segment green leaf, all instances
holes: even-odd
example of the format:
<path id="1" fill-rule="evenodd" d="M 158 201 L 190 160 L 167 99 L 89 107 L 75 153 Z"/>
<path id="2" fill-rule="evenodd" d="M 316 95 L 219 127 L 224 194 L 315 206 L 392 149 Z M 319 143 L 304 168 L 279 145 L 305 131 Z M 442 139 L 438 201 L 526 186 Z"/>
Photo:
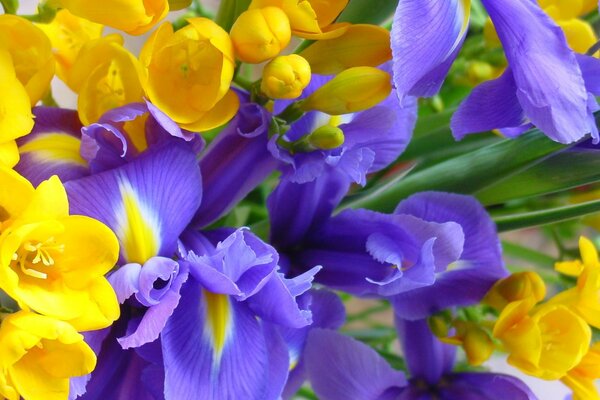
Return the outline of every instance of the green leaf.
<path id="1" fill-rule="evenodd" d="M 401 200 L 415 193 L 428 190 L 432 190 L 471 194 L 481 190 L 499 181 L 529 168 L 542 160 L 549 155 L 568 147 L 552 141 L 545 136 L 539 130 L 535 129 L 516 139 L 510 140 L 506 139 L 496 143 L 439 163 L 428 168 L 410 174 L 393 186 L 380 187 L 355 198 L 342 207 L 366 208 L 383 212 L 391 212 Z"/>
<path id="2" fill-rule="evenodd" d="M 600 181 L 600 158 L 597 151 L 593 151 L 577 149 L 573 149 L 552 156 L 529 169 L 500 182 L 477 193 L 476 197 L 485 205 L 499 204 L 511 200 L 541 195 L 563 191 L 579 186 L 594 183 Z"/>
<path id="3" fill-rule="evenodd" d="M 588 202 L 537 211 L 494 217 L 499 232 L 503 232 L 515 230 L 560 222 L 584 216 L 593 213 L 600 212 L 600 200 L 596 200 Z"/>
<path id="4" fill-rule="evenodd" d="M 228 32 L 229 32 L 233 24 L 241 13 L 248 9 L 250 4 L 251 0 L 222 0 L 216 17 L 215 22 Z"/>
<path id="5" fill-rule="evenodd" d="M 391 18 L 398 4 L 398 0 L 350 0 L 349 4 L 341 14 L 337 20 L 339 22 L 348 22 L 356 24 L 361 23 L 378 25 L 386 21 Z"/>

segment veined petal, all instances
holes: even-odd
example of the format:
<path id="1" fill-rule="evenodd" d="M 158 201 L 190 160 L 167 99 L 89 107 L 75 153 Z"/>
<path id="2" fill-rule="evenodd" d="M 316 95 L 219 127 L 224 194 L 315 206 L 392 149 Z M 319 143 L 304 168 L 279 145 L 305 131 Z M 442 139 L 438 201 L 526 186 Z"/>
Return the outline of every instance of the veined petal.
<path id="1" fill-rule="evenodd" d="M 135 262 L 142 264 L 153 256 L 171 256 L 175 249 L 177 239 L 190 221 L 200 202 L 201 194 L 201 179 L 194 152 L 183 142 L 176 142 L 174 138 L 172 143 L 145 153 L 134 161 L 121 167 L 75 181 L 68 182 L 66 186 L 70 201 L 71 213 L 76 214 L 88 215 L 105 223 L 116 233 L 121 245 L 121 257 L 124 262 Z"/>
<path id="2" fill-rule="evenodd" d="M 394 63 L 393 72 L 395 84 L 400 100 L 409 95 L 422 97 L 434 95 L 439 89 L 445 77 L 461 46 L 467 31 L 470 12 L 470 0 L 400 0 L 394 18 L 391 35 L 392 51 Z"/>
<path id="3" fill-rule="evenodd" d="M 53 175 L 58 175 L 63 182 L 89 175 L 89 169 L 87 163 L 80 155 L 81 136 L 81 125 L 76 111 L 51 107 L 37 107 L 32 110 L 35 117 L 35 124 L 31 133 L 17 140 L 21 158 L 15 169 L 29 180 L 36 186 Z"/>
<path id="4" fill-rule="evenodd" d="M 482 0 L 493 22 L 507 57 L 517 89 L 516 95 L 527 117 L 550 138 L 561 143 L 571 143 L 593 131 L 594 137 L 598 140 L 594 117 L 588 109 L 588 94 L 574 53 L 568 46 L 562 31 L 540 8 L 534 1 L 499 2 L 491 0 Z"/>

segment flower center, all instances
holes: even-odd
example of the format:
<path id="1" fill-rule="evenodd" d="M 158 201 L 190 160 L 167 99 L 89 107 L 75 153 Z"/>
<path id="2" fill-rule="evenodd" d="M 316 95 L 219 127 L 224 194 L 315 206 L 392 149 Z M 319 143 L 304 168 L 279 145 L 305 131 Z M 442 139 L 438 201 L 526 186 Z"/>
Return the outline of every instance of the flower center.
<path id="1" fill-rule="evenodd" d="M 12 259 L 17 267 L 18 266 L 22 273 L 33 278 L 44 279 L 48 279 L 48 274 L 41 271 L 45 268 L 53 266 L 55 262 L 53 254 L 64 252 L 64 244 L 57 244 L 53 236 L 43 242 L 33 241 L 26 241 L 19 250 L 13 254 Z"/>

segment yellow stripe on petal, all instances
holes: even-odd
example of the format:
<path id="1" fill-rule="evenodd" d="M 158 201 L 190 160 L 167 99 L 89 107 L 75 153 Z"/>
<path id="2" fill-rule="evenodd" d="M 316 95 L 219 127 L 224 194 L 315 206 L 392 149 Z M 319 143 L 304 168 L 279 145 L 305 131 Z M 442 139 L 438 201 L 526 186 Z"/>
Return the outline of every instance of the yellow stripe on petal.
<path id="1" fill-rule="evenodd" d="M 19 149 L 21 154 L 32 153 L 33 156 L 41 161 L 46 161 L 77 164 L 86 167 L 88 163 L 80 156 L 80 139 L 70 135 L 59 133 L 48 133 L 39 136 L 22 145 Z"/>
<path id="2" fill-rule="evenodd" d="M 121 182 L 120 187 L 123 207 L 119 216 L 119 221 L 121 225 L 117 235 L 121 243 L 123 256 L 127 262 L 133 262 L 142 264 L 152 257 L 157 255 L 160 247 L 160 225 L 154 212 L 141 201 L 129 182 Z"/>
<path id="3" fill-rule="evenodd" d="M 204 333 L 210 342 L 213 349 L 213 364 L 219 364 L 224 347 L 232 333 L 233 319 L 230 301 L 228 295 L 218 294 L 207 291 L 203 291 L 203 296 L 206 306 L 206 310 L 205 321 L 206 321 Z"/>

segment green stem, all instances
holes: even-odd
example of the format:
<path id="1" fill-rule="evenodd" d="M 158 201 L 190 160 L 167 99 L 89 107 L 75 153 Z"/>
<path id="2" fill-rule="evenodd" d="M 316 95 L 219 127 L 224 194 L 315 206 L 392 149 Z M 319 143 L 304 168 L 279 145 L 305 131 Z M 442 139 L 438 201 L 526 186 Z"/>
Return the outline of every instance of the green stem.
<path id="1" fill-rule="evenodd" d="M 0 0 L 0 4 L 1 4 L 5 14 L 16 14 L 18 7 L 18 0 Z"/>

